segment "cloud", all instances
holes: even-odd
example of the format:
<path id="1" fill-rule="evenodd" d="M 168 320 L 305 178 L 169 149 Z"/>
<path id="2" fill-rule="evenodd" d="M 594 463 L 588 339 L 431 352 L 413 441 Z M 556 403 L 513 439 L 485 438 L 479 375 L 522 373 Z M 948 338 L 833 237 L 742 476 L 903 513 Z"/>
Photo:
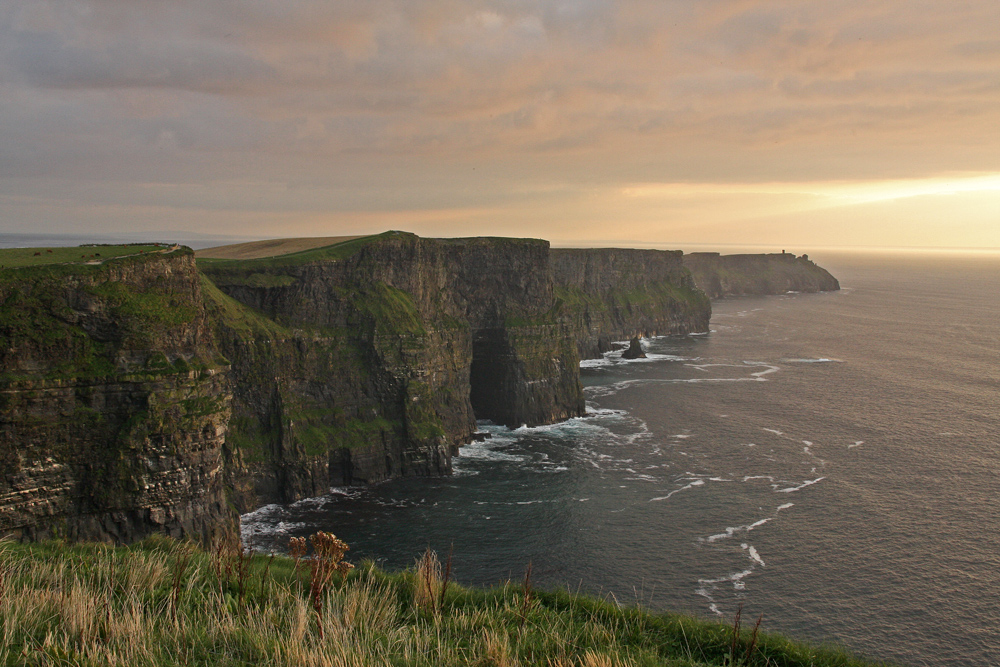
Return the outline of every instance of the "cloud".
<path id="1" fill-rule="evenodd" d="M 559 191 L 562 204 L 576 211 L 594 191 L 613 191 L 632 182 L 745 182 L 920 178 L 951 172 L 998 173 L 1000 88 L 995 72 L 1000 56 L 992 0 L 937 3 L 793 0 L 290 0 L 34 0 L 30 3 L 0 0 L 0 179 L 0 191 L 45 197 L 57 195 L 88 207 L 81 182 L 100 190 L 103 205 L 132 202 L 152 185 L 171 184 L 173 196 L 199 198 L 189 184 L 216 191 L 212 211 L 295 211 L 293 193 L 306 188 L 309 209 L 349 215 L 351 211 L 460 210 L 515 206 L 527 190 Z M 245 183 L 263 184 L 248 197 Z"/>

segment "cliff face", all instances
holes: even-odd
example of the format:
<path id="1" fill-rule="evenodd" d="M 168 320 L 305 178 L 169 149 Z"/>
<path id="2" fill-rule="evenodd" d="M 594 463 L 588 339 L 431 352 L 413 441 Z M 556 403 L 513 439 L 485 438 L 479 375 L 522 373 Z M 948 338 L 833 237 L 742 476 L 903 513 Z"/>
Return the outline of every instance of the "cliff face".
<path id="1" fill-rule="evenodd" d="M 611 342 L 641 336 L 671 335 L 706 331 L 711 314 L 709 299 L 695 285 L 688 270 L 683 265 L 681 251 L 621 249 L 556 249 L 551 252 L 555 293 L 562 303 L 566 317 L 570 322 L 581 358 L 594 358 L 611 349 Z"/>
<path id="2" fill-rule="evenodd" d="M 240 446 L 248 507 L 255 497 L 291 499 L 325 492 L 332 485 L 379 481 L 391 477 L 448 473 L 457 446 L 470 440 L 477 417 L 513 426 L 549 423 L 582 414 L 584 407 L 578 376 L 578 355 L 565 323 L 556 318 L 547 242 L 517 239 L 422 239 L 410 234 L 392 233 L 331 249 L 260 261 L 204 263 L 203 270 L 225 295 L 258 312 L 265 323 L 252 327 L 222 324 L 219 337 L 233 365 L 234 391 L 232 441 Z"/>
<path id="3" fill-rule="evenodd" d="M 233 515 L 226 505 L 222 473 L 222 454 L 229 412 L 224 360 L 218 359 L 202 303 L 198 274 L 190 251 L 178 250 L 167 253 L 110 260 L 99 266 L 57 265 L 0 271 L 0 533 L 30 538 L 58 535 L 78 539 L 129 541 L 154 533 L 195 536 L 207 540 L 230 525 Z"/>
<path id="4" fill-rule="evenodd" d="M 697 286 L 711 298 L 726 296 L 783 294 L 790 291 L 805 292 L 832 291 L 840 289 L 839 282 L 828 272 L 809 260 L 807 255 L 797 257 L 792 253 L 721 255 L 717 253 L 693 253 L 683 256 L 684 266 L 690 270 Z"/>

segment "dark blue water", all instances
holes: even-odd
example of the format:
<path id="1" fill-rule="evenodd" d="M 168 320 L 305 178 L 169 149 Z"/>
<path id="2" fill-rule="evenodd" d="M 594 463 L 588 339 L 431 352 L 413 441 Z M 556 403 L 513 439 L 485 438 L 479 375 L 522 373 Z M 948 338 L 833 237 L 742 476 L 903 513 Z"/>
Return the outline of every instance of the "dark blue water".
<path id="1" fill-rule="evenodd" d="M 1000 665 L 1000 304 L 1000 259 L 830 256 L 819 260 L 841 278 L 841 293 L 723 300 L 715 304 L 710 335 L 650 339 L 648 360 L 586 362 L 582 373 L 589 405 L 588 417 L 549 427 L 514 430 L 487 426 L 494 439 L 463 448 L 453 478 L 409 480 L 335 494 L 285 507 L 271 506 L 245 518 L 245 538 L 260 548 L 283 548 L 291 536 L 329 529 L 351 544 L 353 559 L 373 558 L 390 568 L 408 567 L 427 545 L 445 555 L 453 545 L 455 578 L 466 584 L 487 584 L 521 576 L 530 559 L 536 585 L 561 585 L 665 609 L 730 618 L 741 601 L 750 615 L 764 614 L 764 627 L 807 640 L 839 643 L 868 656 L 914 665 Z"/>

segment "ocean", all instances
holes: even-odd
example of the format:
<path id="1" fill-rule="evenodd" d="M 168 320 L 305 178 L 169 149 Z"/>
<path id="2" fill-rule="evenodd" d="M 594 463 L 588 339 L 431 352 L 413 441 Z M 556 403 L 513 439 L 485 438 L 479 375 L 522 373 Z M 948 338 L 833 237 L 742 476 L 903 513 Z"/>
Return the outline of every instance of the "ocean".
<path id="1" fill-rule="evenodd" d="M 763 614 L 763 628 L 803 640 L 841 645 L 864 656 L 914 665 L 1000 665 L 1000 257 L 819 254 L 815 259 L 841 280 L 841 292 L 723 299 L 715 302 L 710 334 L 647 339 L 648 359 L 623 362 L 616 353 L 581 364 L 588 416 L 547 427 L 514 430 L 483 423 L 492 438 L 463 448 L 450 478 L 400 480 L 370 488 L 335 489 L 330 495 L 285 506 L 271 505 L 243 517 L 244 540 L 257 549 L 283 551 L 290 537 L 327 529 L 348 542 L 353 561 L 370 558 L 387 568 L 408 568 L 426 547 L 453 556 L 453 577 L 462 584 L 487 585 L 521 577 L 531 561 L 535 586 L 565 587 L 632 604 L 729 621 L 742 602 L 745 618 Z"/>

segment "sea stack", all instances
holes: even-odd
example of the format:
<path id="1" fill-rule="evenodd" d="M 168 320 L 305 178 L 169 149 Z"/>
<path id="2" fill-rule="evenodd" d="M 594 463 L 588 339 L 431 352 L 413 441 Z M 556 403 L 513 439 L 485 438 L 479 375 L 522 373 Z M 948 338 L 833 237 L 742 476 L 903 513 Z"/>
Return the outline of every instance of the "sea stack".
<path id="1" fill-rule="evenodd" d="M 645 354 L 639 337 L 633 337 L 630 342 L 629 348 L 622 353 L 622 359 L 633 359 L 646 358 L 646 354 Z"/>

